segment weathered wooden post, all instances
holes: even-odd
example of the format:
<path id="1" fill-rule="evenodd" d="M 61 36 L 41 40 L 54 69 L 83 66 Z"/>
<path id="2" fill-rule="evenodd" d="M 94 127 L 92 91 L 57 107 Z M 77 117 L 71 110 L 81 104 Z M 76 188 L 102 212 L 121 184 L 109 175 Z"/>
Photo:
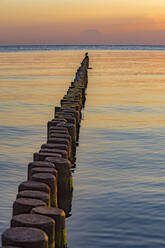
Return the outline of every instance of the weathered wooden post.
<path id="1" fill-rule="evenodd" d="M 47 216 L 36 214 L 21 214 L 13 217 L 11 221 L 11 227 L 30 227 L 39 229 L 43 231 L 47 234 L 48 238 L 48 244 L 49 248 L 55 248 L 55 220 Z"/>
<path id="2" fill-rule="evenodd" d="M 56 225 L 55 226 L 55 247 L 58 248 L 65 248 L 67 247 L 66 236 L 65 219 L 65 214 L 63 210 L 57 208 L 39 207 L 34 209 L 33 209 L 32 213 L 37 214 L 48 216 L 55 220 Z"/>
<path id="3" fill-rule="evenodd" d="M 2 235 L 2 245 L 5 246 L 20 246 L 24 248 L 48 248 L 48 237 L 45 232 L 36 228 L 18 227 L 14 227 L 7 229 Z"/>

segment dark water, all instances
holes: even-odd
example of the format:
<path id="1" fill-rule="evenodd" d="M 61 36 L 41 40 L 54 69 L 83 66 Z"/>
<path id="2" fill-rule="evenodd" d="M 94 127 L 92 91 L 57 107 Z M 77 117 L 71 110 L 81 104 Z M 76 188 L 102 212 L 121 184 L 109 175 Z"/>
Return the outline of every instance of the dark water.
<path id="1" fill-rule="evenodd" d="M 76 51 L 83 50 L 127 50 L 141 50 L 146 51 L 144 50 L 152 51 L 150 50 L 157 51 L 165 51 L 165 45 L 11 45 L 9 46 L 0 46 L 0 52 L 23 52 L 28 51 L 26 52 L 33 51 L 58 51 L 65 50 L 63 51 L 70 50 L 78 50 Z"/>
<path id="2" fill-rule="evenodd" d="M 142 51 L 132 50 L 117 50 L 113 51 L 101 50 L 90 51 L 90 65 L 93 69 L 89 71 L 89 82 L 87 92 L 87 99 L 80 132 L 80 139 L 77 151 L 77 166 L 73 174 L 74 184 L 74 191 L 72 205 L 72 216 L 67 219 L 67 239 L 69 248 L 83 247 L 124 248 L 148 247 L 157 248 L 165 247 L 165 237 L 164 233 L 165 221 L 165 102 L 164 94 L 165 90 L 165 54 L 161 51 Z M 21 181 L 25 180 L 27 165 L 32 159 L 32 153 L 37 151 L 42 143 L 46 141 L 46 123 L 53 117 L 53 106 L 58 104 L 60 100 L 65 93 L 84 54 L 83 50 L 65 51 L 33 51 L 17 53 L 0 53 L 0 131 L 1 137 L 0 148 L 0 173 L 1 181 L 0 230 L 1 234 L 8 226 L 11 215 L 11 209 L 17 190 L 18 185 Z"/>

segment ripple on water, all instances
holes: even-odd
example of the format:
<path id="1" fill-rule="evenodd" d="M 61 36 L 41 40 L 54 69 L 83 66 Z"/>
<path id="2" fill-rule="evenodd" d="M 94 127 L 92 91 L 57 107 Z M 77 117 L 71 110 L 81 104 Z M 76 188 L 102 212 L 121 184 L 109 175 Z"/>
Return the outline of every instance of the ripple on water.
<path id="1" fill-rule="evenodd" d="M 87 99 L 80 132 L 80 139 L 77 151 L 77 165 L 73 175 L 74 188 L 72 206 L 72 216 L 67 219 L 67 241 L 70 248 L 80 247 L 99 248 L 165 248 L 165 242 L 164 230 L 165 224 L 165 199 L 164 195 L 165 183 L 165 121 L 164 110 L 165 106 L 164 95 L 165 90 L 164 73 L 165 53 L 158 51 L 130 51 L 129 45 L 125 51 L 120 51 L 115 47 L 111 51 L 96 50 L 90 51 L 90 66 L 94 69 L 89 71 L 89 82 L 87 92 Z M 54 51 L 49 52 L 34 51 L 15 53 L 0 53 L 0 70 L 1 76 L 0 93 L 1 105 L 0 116 L 1 122 L 0 131 L 1 135 L 0 150 L 0 169 L 1 187 L 0 196 L 1 200 L 0 209 L 0 232 L 9 226 L 12 204 L 16 196 L 18 184 L 26 178 L 27 165 L 32 159 L 32 154 L 38 150 L 41 144 L 46 142 L 46 124 L 53 116 L 53 105 L 58 105 L 61 98 L 65 93 L 81 60 L 84 55 L 84 51 Z"/>

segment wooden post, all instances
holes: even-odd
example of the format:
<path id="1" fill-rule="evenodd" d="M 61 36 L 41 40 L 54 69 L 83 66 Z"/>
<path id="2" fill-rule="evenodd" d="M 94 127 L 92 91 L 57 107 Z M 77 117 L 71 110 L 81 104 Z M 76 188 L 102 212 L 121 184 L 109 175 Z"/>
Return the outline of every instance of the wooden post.
<path id="1" fill-rule="evenodd" d="M 14 227 L 6 230 L 2 235 L 2 245 L 5 246 L 20 246 L 24 248 L 48 248 L 48 237 L 45 232 L 36 228 L 18 227 Z"/>
<path id="2" fill-rule="evenodd" d="M 58 248 L 65 248 L 67 247 L 66 236 L 65 219 L 65 214 L 63 210 L 56 208 L 40 207 L 36 207 L 38 208 L 33 209 L 32 213 L 37 214 L 48 216 L 55 220 L 56 223 L 55 228 L 55 247 Z"/>
<path id="3" fill-rule="evenodd" d="M 28 227 L 37 228 L 43 231 L 47 234 L 48 238 L 48 244 L 49 248 L 55 248 L 55 220 L 47 216 L 36 214 L 21 214 L 13 217 L 11 221 L 11 227 Z"/>

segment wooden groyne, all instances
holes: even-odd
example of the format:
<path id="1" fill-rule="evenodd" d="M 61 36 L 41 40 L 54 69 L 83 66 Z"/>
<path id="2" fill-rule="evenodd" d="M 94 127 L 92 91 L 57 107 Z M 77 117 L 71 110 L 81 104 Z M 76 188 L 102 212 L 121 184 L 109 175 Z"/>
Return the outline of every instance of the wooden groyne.
<path id="1" fill-rule="evenodd" d="M 71 204 L 73 188 L 71 168 L 74 166 L 76 154 L 76 147 L 78 143 L 81 119 L 81 111 L 85 104 L 86 96 L 86 90 L 88 82 L 88 74 L 89 60 L 87 52 L 76 73 L 74 81 L 71 84 L 66 94 L 60 101 L 60 107 L 55 107 L 54 118 L 47 123 L 47 141 L 41 145 L 41 149 L 37 152 L 33 154 L 33 162 L 30 162 L 27 167 L 27 181 L 22 182 L 18 187 L 18 193 L 14 202 L 10 228 L 4 231 L 1 238 L 2 240 L 2 247 L 35 248 L 67 248 L 66 235 L 65 220 L 71 210 Z"/>

